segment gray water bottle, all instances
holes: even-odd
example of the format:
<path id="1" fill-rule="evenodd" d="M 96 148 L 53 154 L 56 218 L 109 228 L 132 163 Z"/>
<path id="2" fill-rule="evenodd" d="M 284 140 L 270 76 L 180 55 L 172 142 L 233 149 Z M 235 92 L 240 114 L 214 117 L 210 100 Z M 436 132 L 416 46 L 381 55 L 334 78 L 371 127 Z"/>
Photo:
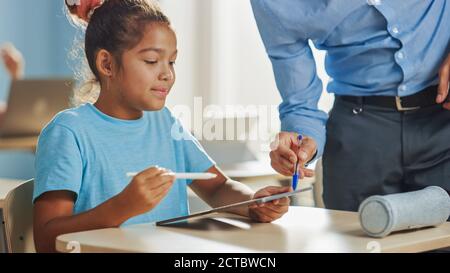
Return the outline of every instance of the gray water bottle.
<path id="1" fill-rule="evenodd" d="M 443 189 L 436 186 L 431 186 L 418 191 L 380 196 L 372 196 L 366 199 L 359 207 L 359 215 L 360 223 L 363 229 L 369 236 L 381 238 L 386 236 L 392 232 L 396 231 L 426 227 L 431 226 L 436 226 L 445 222 L 450 217 L 450 195 Z"/>

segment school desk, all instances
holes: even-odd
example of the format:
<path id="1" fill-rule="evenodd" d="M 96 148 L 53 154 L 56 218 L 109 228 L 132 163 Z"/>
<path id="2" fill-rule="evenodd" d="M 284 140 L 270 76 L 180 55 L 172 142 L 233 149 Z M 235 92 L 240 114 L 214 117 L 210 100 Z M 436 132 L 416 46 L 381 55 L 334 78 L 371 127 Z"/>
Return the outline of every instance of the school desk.
<path id="1" fill-rule="evenodd" d="M 268 224 L 252 222 L 245 218 L 230 214 L 218 214 L 211 218 L 199 219 L 186 225 L 182 224 L 171 226 L 156 226 L 152 224 L 133 225 L 121 228 L 113 228 L 68 234 L 59 236 L 56 241 L 56 249 L 61 252 L 155 252 L 160 253 L 187 252 L 285 252 L 422 252 L 450 246 L 450 223 L 445 223 L 437 227 L 423 229 L 410 232 L 402 232 L 394 234 L 382 239 L 375 239 L 366 236 L 360 227 L 357 213 L 353 212 L 335 211 L 318 208 L 298 207 L 292 206 L 284 217 Z"/>
<path id="2" fill-rule="evenodd" d="M 37 149 L 36 148 L 38 140 L 38 136 L 32 136 L 28 137 L 16 137 L 0 138 L 0 150 L 29 150 L 33 152 Z"/>

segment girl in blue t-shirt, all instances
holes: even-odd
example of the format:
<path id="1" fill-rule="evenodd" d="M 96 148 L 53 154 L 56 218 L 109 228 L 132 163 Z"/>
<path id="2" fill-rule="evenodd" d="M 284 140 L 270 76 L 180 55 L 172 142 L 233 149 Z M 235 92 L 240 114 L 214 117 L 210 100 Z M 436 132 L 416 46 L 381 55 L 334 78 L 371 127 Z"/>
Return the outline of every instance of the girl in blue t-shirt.
<path id="1" fill-rule="evenodd" d="M 174 64 L 177 57 L 177 41 L 168 19 L 155 4 L 145 0 L 108 0 L 95 8 L 91 7 L 85 37 L 85 52 L 89 66 L 101 88 L 94 104 L 88 103 L 60 113 L 42 130 L 37 151 L 34 197 L 34 229 L 36 250 L 46 252 L 55 251 L 55 238 L 61 234 L 119 226 L 125 224 L 151 222 L 189 214 L 186 189 L 187 185 L 212 207 L 288 191 L 291 187 L 267 187 L 255 193 L 245 185 L 231 180 L 222 174 L 191 134 L 185 131 L 179 123 L 164 106 L 167 97 L 175 80 Z M 262 222 L 270 222 L 279 218 L 288 211 L 289 199 L 285 198 L 258 206 L 243 207 L 229 211 Z M 175 180 L 173 172 L 209 172 L 217 174 L 216 178 L 208 180 Z M 140 172 L 133 178 L 127 178 L 126 172 Z"/>

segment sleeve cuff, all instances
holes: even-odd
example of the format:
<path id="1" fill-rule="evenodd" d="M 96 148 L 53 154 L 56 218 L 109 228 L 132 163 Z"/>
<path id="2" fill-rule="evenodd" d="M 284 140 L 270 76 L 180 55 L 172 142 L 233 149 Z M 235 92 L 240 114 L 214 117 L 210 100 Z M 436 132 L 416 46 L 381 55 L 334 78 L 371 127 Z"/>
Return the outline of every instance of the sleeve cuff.
<path id="1" fill-rule="evenodd" d="M 317 146 L 317 150 L 315 156 L 307 163 L 310 164 L 322 156 L 323 154 L 325 143 L 325 130 L 322 131 L 324 132 L 319 132 L 322 130 L 317 130 L 310 127 L 306 128 L 300 127 L 292 127 L 288 125 L 284 124 L 282 124 L 282 131 L 299 133 L 300 134 L 310 137 L 316 141 Z"/>

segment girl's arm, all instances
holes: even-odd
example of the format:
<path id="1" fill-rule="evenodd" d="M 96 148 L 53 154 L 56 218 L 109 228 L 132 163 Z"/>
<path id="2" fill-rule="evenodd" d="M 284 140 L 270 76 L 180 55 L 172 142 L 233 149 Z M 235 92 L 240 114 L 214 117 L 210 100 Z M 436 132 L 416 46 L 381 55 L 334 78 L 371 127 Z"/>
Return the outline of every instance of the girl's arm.
<path id="1" fill-rule="evenodd" d="M 229 204 L 248 200 L 252 199 L 255 193 L 254 191 L 244 184 L 236 181 L 234 181 L 227 177 L 215 165 L 206 171 L 206 172 L 217 174 L 216 178 L 207 180 L 194 180 L 190 187 L 199 197 L 212 207 L 217 207 Z M 248 208 L 244 206 L 236 208 L 233 208 L 230 212 L 244 216 L 249 216 Z"/>
<path id="2" fill-rule="evenodd" d="M 194 180 L 190 187 L 194 192 L 212 207 L 217 207 L 229 204 L 248 200 L 261 197 L 267 196 L 292 190 L 290 187 L 278 187 L 270 186 L 255 192 L 242 183 L 230 179 L 223 174 L 217 167 L 213 166 L 207 172 L 218 174 L 216 178 L 208 180 Z M 279 218 L 288 211 L 288 207 L 290 202 L 289 198 L 286 197 L 281 199 L 259 205 L 243 206 L 229 209 L 229 212 L 248 217 L 260 222 L 270 222 Z"/>
<path id="3" fill-rule="evenodd" d="M 122 192 L 94 208 L 85 212 L 75 215 L 73 213 L 75 194 L 69 191 L 51 191 L 43 194 L 34 202 L 34 238 L 37 252 L 56 252 L 55 245 L 56 237 L 62 234 L 112 227 L 117 227 L 130 218 L 141 214 L 147 212 L 157 206 L 161 200 L 165 197 L 173 184 L 175 177 L 165 169 L 152 167 L 136 175 L 130 183 Z"/>
<path id="4" fill-rule="evenodd" d="M 34 239 L 37 252 L 56 252 L 55 245 L 56 237 L 62 234 L 105 228 L 121 226 L 120 225 L 129 218 L 129 212 L 125 211 L 125 207 L 121 200 L 120 195 L 112 198 L 95 208 L 80 214 L 73 215 L 73 210 L 75 197 L 74 193 L 67 191 L 54 191 L 45 193 L 38 198 L 34 205 Z"/>

